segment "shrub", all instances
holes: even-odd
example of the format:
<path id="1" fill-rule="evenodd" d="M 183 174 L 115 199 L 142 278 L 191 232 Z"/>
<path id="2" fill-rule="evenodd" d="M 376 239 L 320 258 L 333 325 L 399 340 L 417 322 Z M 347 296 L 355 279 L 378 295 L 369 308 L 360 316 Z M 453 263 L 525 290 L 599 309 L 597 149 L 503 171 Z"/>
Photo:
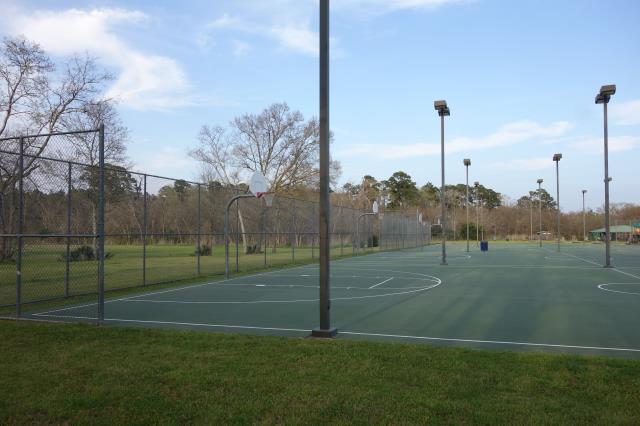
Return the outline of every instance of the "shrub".
<path id="1" fill-rule="evenodd" d="M 205 256 L 209 256 L 212 254 L 212 250 L 211 247 L 205 244 L 204 244 L 197 248 L 196 249 L 195 253 L 196 255 Z"/>
<path id="2" fill-rule="evenodd" d="M 248 245 L 246 249 L 246 253 L 244 254 L 255 254 L 260 252 L 257 245 Z"/>
<path id="3" fill-rule="evenodd" d="M 69 262 L 88 261 L 92 261 L 97 260 L 93 247 L 84 245 L 86 246 L 81 246 L 73 250 L 70 250 L 68 257 Z M 105 252 L 105 260 L 111 259 L 116 255 L 112 252 Z M 66 261 L 67 257 L 66 253 L 63 253 L 58 260 L 62 261 Z"/>

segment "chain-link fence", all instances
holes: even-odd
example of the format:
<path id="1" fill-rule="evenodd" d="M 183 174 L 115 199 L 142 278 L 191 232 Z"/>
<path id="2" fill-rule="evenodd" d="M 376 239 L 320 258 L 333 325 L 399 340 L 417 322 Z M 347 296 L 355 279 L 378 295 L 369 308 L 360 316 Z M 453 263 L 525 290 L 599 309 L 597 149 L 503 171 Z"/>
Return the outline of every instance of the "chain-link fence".
<path id="1" fill-rule="evenodd" d="M 135 172 L 109 164 L 109 151 L 99 130 L 76 132 L 0 140 L 0 309 L 20 315 L 22 309 L 38 302 L 61 300 L 65 303 L 77 303 L 79 298 L 93 302 L 101 309 L 102 288 L 107 291 L 225 274 L 224 213 L 229 200 L 247 189 L 226 187 L 216 182 L 207 184 Z M 229 227 L 229 265 L 231 273 L 241 273 L 264 268 L 312 262 L 319 258 L 318 206 L 316 202 L 277 196 L 270 208 L 257 198 L 243 198 L 231 205 Z M 331 257 L 336 257 L 387 250 L 417 247 L 429 242 L 431 233 L 429 225 L 420 222 L 416 214 L 387 211 L 377 216 L 349 206 L 333 205 L 331 213 Z"/>

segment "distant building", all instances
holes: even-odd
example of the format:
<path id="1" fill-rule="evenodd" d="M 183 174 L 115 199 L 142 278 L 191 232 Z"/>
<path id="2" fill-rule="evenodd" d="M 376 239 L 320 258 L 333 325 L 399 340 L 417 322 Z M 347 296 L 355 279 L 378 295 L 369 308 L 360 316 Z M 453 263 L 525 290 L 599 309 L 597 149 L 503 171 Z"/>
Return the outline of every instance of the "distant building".
<path id="1" fill-rule="evenodd" d="M 640 224 L 632 226 L 630 225 L 618 225 L 610 226 L 611 240 L 614 241 L 629 241 L 632 236 L 637 234 L 634 233 L 638 230 L 638 235 L 640 235 Z M 604 240 L 605 232 L 605 228 L 599 228 L 589 232 L 589 240 Z"/>

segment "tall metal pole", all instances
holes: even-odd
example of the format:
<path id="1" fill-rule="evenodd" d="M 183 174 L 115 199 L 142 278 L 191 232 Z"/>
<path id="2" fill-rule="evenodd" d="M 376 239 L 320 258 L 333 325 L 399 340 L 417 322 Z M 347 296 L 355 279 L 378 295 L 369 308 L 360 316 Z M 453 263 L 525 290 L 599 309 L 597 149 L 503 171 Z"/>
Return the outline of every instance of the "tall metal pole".
<path id="1" fill-rule="evenodd" d="M 197 195 L 197 233 L 196 237 L 197 251 L 196 250 L 197 256 L 197 264 L 196 270 L 198 277 L 201 272 L 201 186 L 199 183 L 197 186 L 198 190 Z"/>
<path id="2" fill-rule="evenodd" d="M 104 150 L 105 132 L 104 123 L 101 123 L 99 129 L 99 198 L 98 221 L 98 294 L 98 323 L 101 324 L 104 322 L 104 283 L 105 267 L 104 262 L 105 258 L 104 254 L 105 238 L 104 222 L 105 216 L 104 170 L 105 166 Z"/>
<path id="3" fill-rule="evenodd" d="M 444 114 L 440 114 L 441 122 L 441 182 L 442 180 L 441 189 L 441 211 L 442 219 L 441 221 L 442 225 L 441 230 L 442 228 L 442 256 L 441 265 L 447 265 L 446 256 L 446 217 L 445 194 L 445 166 L 444 143 Z"/>
<path id="4" fill-rule="evenodd" d="M 530 199 L 529 205 L 530 207 L 530 240 L 528 241 L 532 241 L 533 237 L 533 200 Z"/>
<path id="5" fill-rule="evenodd" d="M 605 253 L 605 267 L 611 267 L 610 244 L 610 220 L 609 197 L 609 182 L 610 182 L 608 170 L 608 113 L 607 102 L 604 102 L 604 148 L 605 188 L 605 242 L 606 246 Z"/>
<path id="6" fill-rule="evenodd" d="M 542 218 L 541 214 L 542 210 L 542 202 L 541 185 L 542 181 L 540 178 L 538 181 L 539 189 L 538 187 L 539 208 L 539 246 L 542 247 Z"/>
<path id="7" fill-rule="evenodd" d="M 557 200 L 557 250 L 559 253 L 560 249 L 560 237 L 561 239 L 560 230 L 560 209 L 559 188 L 559 161 L 556 161 L 556 166 Z"/>
<path id="8" fill-rule="evenodd" d="M 148 217 L 147 194 L 147 176 L 145 173 L 143 176 L 143 233 L 142 238 L 143 248 L 142 271 L 142 282 L 143 286 L 146 286 L 146 273 L 147 245 L 148 223 Z"/>
<path id="9" fill-rule="evenodd" d="M 17 245 L 16 264 L 16 316 L 18 319 L 21 315 L 22 293 L 22 273 L 23 235 L 24 209 L 24 138 L 19 138 L 20 147 L 19 158 L 18 203 Z"/>
<path id="10" fill-rule="evenodd" d="M 65 270 L 65 297 L 69 297 L 70 271 L 70 252 L 71 236 L 70 238 L 71 230 L 71 222 L 72 216 L 71 212 L 72 208 L 72 163 L 68 161 L 67 188 L 66 211 L 67 215 L 66 228 L 67 235 L 66 240 L 66 247 Z"/>
<path id="11" fill-rule="evenodd" d="M 334 337 L 337 333 L 337 328 L 331 328 L 330 315 L 330 230 L 330 209 L 329 188 L 330 184 L 329 171 L 330 153 L 329 98 L 329 0 L 320 0 L 319 7 L 319 54 L 319 73 L 320 77 L 319 86 L 319 116 L 320 124 L 319 131 L 320 153 L 320 182 L 319 205 L 319 237 L 320 253 L 319 292 L 320 322 L 319 327 L 313 330 L 312 335 L 316 337 Z"/>
<path id="12" fill-rule="evenodd" d="M 467 247 L 466 251 L 468 252 L 470 251 L 469 246 L 469 187 L 468 174 L 468 170 L 469 164 L 465 163 L 466 169 L 466 229 L 467 243 Z"/>
<path id="13" fill-rule="evenodd" d="M 480 218 L 481 236 L 481 240 L 484 241 L 484 235 L 483 218 L 482 213 L 483 215 L 483 201 L 481 197 L 480 200 Z"/>
<path id="14" fill-rule="evenodd" d="M 586 221 L 585 202 L 585 194 L 588 190 L 582 190 L 582 201 L 583 221 L 583 242 L 587 242 L 586 229 Z"/>
<path id="15" fill-rule="evenodd" d="M 475 194 L 476 214 L 476 239 L 477 247 L 479 244 L 479 196 L 478 189 L 479 183 L 475 181 L 474 187 L 475 185 Z"/>

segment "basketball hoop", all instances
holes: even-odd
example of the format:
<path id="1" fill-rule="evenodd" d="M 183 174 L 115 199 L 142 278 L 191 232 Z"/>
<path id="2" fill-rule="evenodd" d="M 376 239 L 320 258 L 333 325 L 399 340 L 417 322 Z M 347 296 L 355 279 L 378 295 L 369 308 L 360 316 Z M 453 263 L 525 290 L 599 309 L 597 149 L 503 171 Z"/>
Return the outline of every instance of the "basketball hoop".
<path id="1" fill-rule="evenodd" d="M 271 192 L 261 192 L 256 194 L 256 197 L 264 199 L 265 203 L 267 207 L 272 207 L 273 201 L 275 197 L 275 193 Z"/>
<path id="2" fill-rule="evenodd" d="M 268 191 L 268 183 L 265 177 L 259 172 L 255 172 L 251 178 L 249 188 L 251 192 L 256 198 L 260 199 L 260 198 L 264 199 L 267 207 L 271 207 L 275 196 L 275 193 Z"/>

